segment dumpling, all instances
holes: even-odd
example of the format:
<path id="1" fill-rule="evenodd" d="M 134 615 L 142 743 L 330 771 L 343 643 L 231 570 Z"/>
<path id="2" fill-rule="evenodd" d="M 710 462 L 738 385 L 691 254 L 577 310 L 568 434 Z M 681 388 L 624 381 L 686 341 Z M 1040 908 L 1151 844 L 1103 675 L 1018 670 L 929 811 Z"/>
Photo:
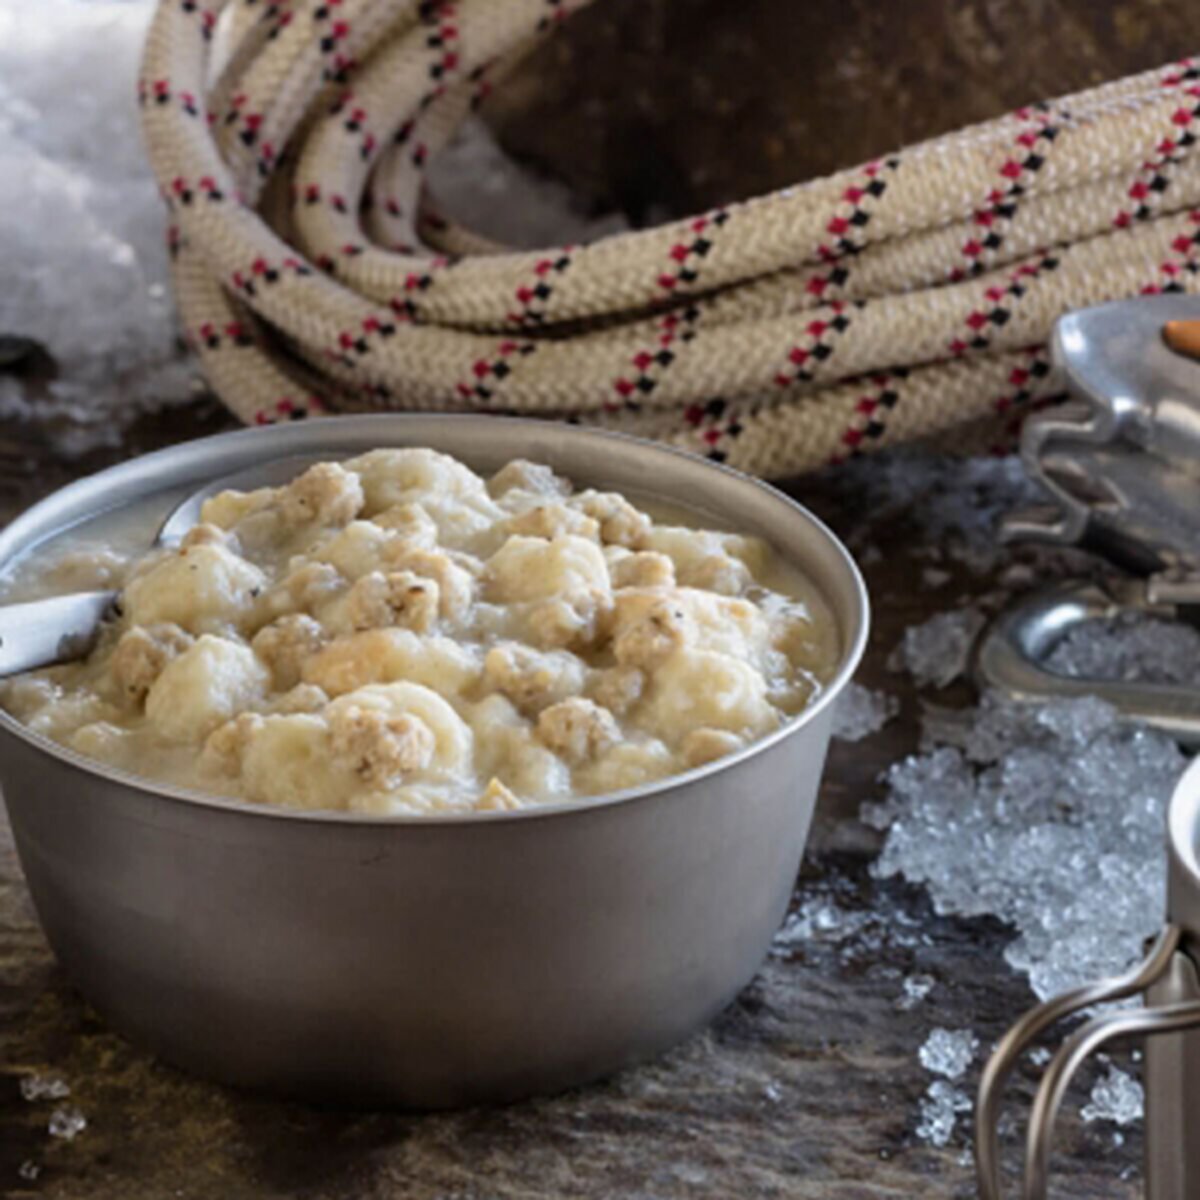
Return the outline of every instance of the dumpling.
<path id="1" fill-rule="evenodd" d="M 172 623 L 191 633 L 216 632 L 224 627 L 245 625 L 256 607 L 256 600 L 266 586 L 266 577 L 257 567 L 222 546 L 211 544 L 193 546 L 160 562 L 147 572 L 132 579 L 123 593 L 123 605 L 130 624 L 147 626 L 162 623 Z"/>
<path id="2" fill-rule="evenodd" d="M 600 590 L 607 592 L 610 586 L 607 563 L 597 542 L 573 535 L 563 535 L 549 540 L 535 537 L 513 536 L 489 559 L 484 572 L 487 600 L 501 603 L 526 602 L 567 595 L 580 591 Z"/>
<path id="3" fill-rule="evenodd" d="M 478 648 L 439 636 L 426 636 L 401 628 L 371 630 L 337 639 L 306 660 L 302 669 L 302 680 L 318 686 L 331 695 L 340 695 L 371 684 L 409 680 L 451 697 L 459 695 L 480 677 L 482 670 L 482 655 Z"/>
<path id="4" fill-rule="evenodd" d="M 178 742 L 199 742 L 225 721 L 264 696 L 270 684 L 270 672 L 249 647 L 239 642 L 206 634 L 168 663 L 150 688 L 146 698 L 146 715 L 152 725 L 168 740 Z"/>
<path id="5" fill-rule="evenodd" d="M 637 711 L 640 724 L 672 743 L 677 743 L 690 731 L 700 727 L 726 730 L 740 734 L 759 736 L 776 727 L 779 717 L 766 697 L 766 684 L 761 674 L 746 662 L 722 653 L 682 648 L 674 652 L 650 675 L 648 692 Z"/>

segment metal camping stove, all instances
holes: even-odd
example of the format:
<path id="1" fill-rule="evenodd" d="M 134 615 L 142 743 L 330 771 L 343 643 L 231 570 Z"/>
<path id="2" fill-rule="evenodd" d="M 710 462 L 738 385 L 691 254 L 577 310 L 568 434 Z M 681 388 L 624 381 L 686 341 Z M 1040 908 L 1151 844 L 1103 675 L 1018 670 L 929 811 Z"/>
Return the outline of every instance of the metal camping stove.
<path id="1" fill-rule="evenodd" d="M 1195 620 L 1200 611 L 1200 361 L 1171 348 L 1164 339 L 1164 327 L 1187 330 L 1193 319 L 1200 325 L 1200 297 L 1162 296 L 1114 303 L 1072 313 L 1057 323 L 1052 346 L 1055 363 L 1073 400 L 1028 419 L 1023 432 L 1022 457 L 1029 474 L 1046 488 L 1055 503 L 1009 517 L 1002 532 L 1005 540 L 1077 546 L 1100 554 L 1121 572 L 1100 583 L 1070 583 L 1037 594 L 1006 612 L 985 634 L 976 653 L 976 671 L 982 683 L 1020 700 L 1100 694 L 1121 712 L 1193 746 L 1200 745 L 1200 688 L 1070 678 L 1048 670 L 1043 660 L 1075 623 L 1133 610 L 1170 619 Z"/>
<path id="2" fill-rule="evenodd" d="M 980 681 L 1013 697 L 1042 700 L 1075 695 L 1101 695 L 1127 717 L 1144 722 L 1194 747 L 1200 745 L 1200 688 L 1068 678 L 1048 670 L 1043 659 L 1074 623 L 1131 609 L 1191 621 L 1200 610 L 1200 360 L 1200 298 L 1162 296 L 1087 309 L 1065 317 L 1056 328 L 1053 350 L 1073 402 L 1027 421 L 1022 451 L 1029 472 L 1044 484 L 1056 502 L 1054 507 L 1020 514 L 1008 520 L 1005 537 L 1081 546 L 1100 553 L 1125 573 L 1101 583 L 1072 583 L 1037 595 L 1003 615 L 984 636 L 975 660 Z M 997 1124 L 1002 1088 L 1021 1054 L 1056 1021 L 1101 1003 L 1143 995 L 1145 1007 L 1120 1009 L 1092 1017 L 1067 1038 L 1045 1071 L 1030 1116 L 1022 1194 L 1025 1200 L 1041 1200 L 1046 1194 L 1049 1151 L 1055 1117 L 1073 1073 L 1087 1057 L 1116 1038 L 1146 1034 L 1146 1194 L 1150 1200 L 1196 1200 L 1200 1195 L 1200 1140 L 1191 1124 L 1200 1108 L 1200 1031 L 1200 1001 L 1200 758 L 1181 779 L 1169 808 L 1167 923 L 1142 963 L 1124 976 L 1086 986 L 1031 1009 L 1003 1038 L 982 1075 L 976 1118 L 976 1153 L 981 1200 L 1001 1200 Z"/>

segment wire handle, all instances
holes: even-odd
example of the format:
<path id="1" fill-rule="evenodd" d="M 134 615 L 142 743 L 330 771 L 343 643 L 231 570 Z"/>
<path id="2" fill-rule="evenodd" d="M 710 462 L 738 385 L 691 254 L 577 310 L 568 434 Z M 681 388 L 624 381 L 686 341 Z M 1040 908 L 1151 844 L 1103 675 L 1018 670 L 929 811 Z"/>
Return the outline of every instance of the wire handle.
<path id="1" fill-rule="evenodd" d="M 1096 1004 L 1121 1000 L 1146 990 L 1164 975 L 1182 940 L 1181 928 L 1169 924 L 1161 931 L 1144 960 L 1123 975 L 1089 984 L 1051 999 L 1029 1010 L 1003 1037 L 984 1068 L 976 1105 L 975 1146 L 978 1188 L 981 1200 L 1002 1200 L 999 1153 L 999 1119 L 1003 1090 L 1018 1060 L 1042 1032 L 1061 1019 Z M 1046 1172 L 1055 1119 L 1064 1093 L 1078 1067 L 1098 1047 L 1111 1039 L 1136 1033 L 1150 1034 L 1172 1032 L 1200 1025 L 1200 1001 L 1131 1013 L 1115 1013 L 1095 1018 L 1073 1034 L 1058 1051 L 1044 1075 L 1030 1115 L 1022 1200 L 1045 1200 Z"/>

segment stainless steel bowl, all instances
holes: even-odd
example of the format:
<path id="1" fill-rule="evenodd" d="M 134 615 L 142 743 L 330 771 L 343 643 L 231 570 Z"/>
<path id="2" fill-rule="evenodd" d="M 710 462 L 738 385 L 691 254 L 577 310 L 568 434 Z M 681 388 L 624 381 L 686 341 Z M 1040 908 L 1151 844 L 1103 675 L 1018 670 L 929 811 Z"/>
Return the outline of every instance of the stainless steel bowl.
<path id="1" fill-rule="evenodd" d="M 734 472 L 652 444 L 556 424 L 478 417 L 382 416 L 331 420 L 229 434 L 172 447 L 77 482 L 39 503 L 0 534 L 0 568 L 30 546 L 96 511 L 162 492 L 164 512 L 180 489 L 259 461 L 317 451 L 339 458 L 384 445 L 431 445 L 487 472 L 518 456 L 547 462 L 579 483 L 655 495 L 739 530 L 762 535 L 815 582 L 839 619 L 843 650 L 837 676 L 820 700 L 789 725 L 732 757 L 649 787 L 526 811 L 430 819 L 288 811 L 217 799 L 140 779 L 81 758 L 0 714 L 0 775 L 21 861 L 40 920 L 63 967 L 112 1026 L 172 1064 L 223 1082 L 319 1101 L 437 1107 L 511 1098 L 583 1082 L 660 1051 L 713 1018 L 754 974 L 785 911 L 807 835 L 830 732 L 832 704 L 854 672 L 866 639 L 869 604 L 856 566 L 823 524 L 781 494 Z"/>

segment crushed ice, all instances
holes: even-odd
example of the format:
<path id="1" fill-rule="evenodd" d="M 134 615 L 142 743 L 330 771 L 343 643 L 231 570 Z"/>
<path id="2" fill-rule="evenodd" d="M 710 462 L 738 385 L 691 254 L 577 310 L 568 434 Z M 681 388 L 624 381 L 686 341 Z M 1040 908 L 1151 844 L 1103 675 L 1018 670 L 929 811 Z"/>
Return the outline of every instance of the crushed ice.
<path id="1" fill-rule="evenodd" d="M 75 424 L 79 446 L 111 439 L 124 421 L 139 412 L 192 397 L 195 371 L 180 352 L 176 319 L 169 292 L 164 210 L 141 145 L 135 90 L 142 40 L 154 5 L 140 0 L 42 0 L 36 5 L 0 0 L 0 214 L 0 258 L 4 265 L 4 287 L 0 292 L 0 337 L 42 345 L 54 357 L 58 373 L 35 402 L 15 376 L 0 373 L 0 417 L 62 418 Z M 70 86 L 68 80 L 87 80 L 87 87 Z"/>
<path id="2" fill-rule="evenodd" d="M 1089 1102 L 1082 1110 L 1082 1118 L 1087 1122 L 1105 1120 L 1123 1127 L 1142 1118 L 1144 1106 L 1144 1094 L 1142 1085 L 1133 1077 L 1115 1066 L 1109 1065 L 1105 1074 L 1096 1083 L 1092 1089 Z"/>
<path id="3" fill-rule="evenodd" d="M 886 844 L 872 871 L 881 877 L 898 874 L 926 885 L 939 914 L 997 915 L 1014 926 L 1019 935 L 1005 952 L 1010 965 L 1028 973 L 1033 989 L 1042 999 L 1089 980 L 1123 970 L 1141 957 L 1143 941 L 1159 929 L 1164 912 L 1165 862 L 1162 846 L 1166 804 L 1187 760 L 1174 742 L 1152 731 L 1121 726 L 1112 709 L 1095 698 L 1068 701 L 1042 707 L 1022 706 L 988 695 L 970 722 L 958 730 L 943 723 L 937 745 L 890 768 L 887 801 L 864 809 L 864 820 L 887 832 Z"/>
<path id="4" fill-rule="evenodd" d="M 895 450 L 838 465 L 829 482 L 852 504 L 861 505 L 871 516 L 865 527 L 850 535 L 851 543 L 873 547 L 876 527 L 901 515 L 921 532 L 923 546 L 936 561 L 951 560 L 980 575 L 997 567 L 1007 554 L 995 536 L 1000 518 L 1011 510 L 1044 499 L 1039 487 L 1030 481 L 1017 456 L 965 458 L 932 454 L 917 447 Z"/>
<path id="5" fill-rule="evenodd" d="M 19 1085 L 22 1096 L 26 1101 L 35 1102 L 46 1099 L 63 1099 L 70 1095 L 70 1088 L 66 1081 L 58 1077 L 34 1073 L 21 1076 Z"/>
<path id="6" fill-rule="evenodd" d="M 47 1128 L 51 1136 L 62 1140 L 71 1141 L 86 1129 L 87 1119 L 79 1109 L 72 1107 L 63 1107 L 54 1110 L 50 1117 Z"/>
<path id="7" fill-rule="evenodd" d="M 915 1132 L 918 1137 L 936 1147 L 944 1147 L 949 1144 L 960 1114 L 969 1112 L 974 1107 L 969 1093 L 945 1079 L 939 1079 L 931 1083 L 920 1103 L 920 1119 Z"/>
<path id="8" fill-rule="evenodd" d="M 1200 630 L 1186 624 L 1162 620 L 1131 611 L 1111 619 L 1081 622 L 1069 631 L 1047 656 L 1045 662 L 1051 669 L 1069 676 L 1111 680 L 1194 685 L 1200 678 Z"/>
<path id="9" fill-rule="evenodd" d="M 873 913 L 847 910 L 828 897 L 817 895 L 805 899 L 798 910 L 789 914 L 774 939 L 774 945 L 779 948 L 814 942 L 841 942 L 852 938 L 874 920 Z"/>
<path id="10" fill-rule="evenodd" d="M 909 1011 L 917 1007 L 930 995 L 936 985 L 936 980 L 932 975 L 921 973 L 904 977 L 902 984 L 902 993 L 895 1003 L 896 1008 L 902 1011 Z"/>
<path id="11" fill-rule="evenodd" d="M 899 702 L 896 697 L 872 690 L 852 681 L 838 699 L 834 710 L 833 737 L 846 742 L 856 742 L 877 732 L 899 712 Z"/>
<path id="12" fill-rule="evenodd" d="M 907 671 L 919 686 L 945 687 L 965 674 L 974 642 L 985 622 L 984 615 L 972 607 L 936 614 L 923 623 L 907 629 L 900 644 L 888 661 L 889 669 Z"/>
<path id="13" fill-rule="evenodd" d="M 869 907 L 848 907 L 839 901 L 846 898 L 845 879 L 833 875 L 806 885 L 799 906 L 787 916 L 773 941 L 771 953 L 776 958 L 787 959 L 811 946 L 832 947 L 839 962 L 845 965 L 877 961 L 882 953 L 912 950 L 930 945 L 929 933 L 923 928 L 923 917 L 899 904 L 883 899 Z"/>
<path id="14" fill-rule="evenodd" d="M 939 1077 L 930 1084 L 920 1102 L 920 1118 L 916 1130 L 917 1137 L 936 1147 L 944 1147 L 949 1144 L 960 1115 L 970 1111 L 973 1106 L 969 1093 L 958 1084 L 973 1062 L 979 1050 L 979 1040 L 970 1029 L 955 1030 L 935 1027 L 920 1048 L 918 1056 L 923 1068 Z"/>
<path id="15" fill-rule="evenodd" d="M 970 1029 L 956 1030 L 934 1028 L 920 1049 L 918 1057 L 921 1064 L 927 1071 L 953 1080 L 961 1078 L 970 1066 L 979 1050 L 979 1039 Z"/>

